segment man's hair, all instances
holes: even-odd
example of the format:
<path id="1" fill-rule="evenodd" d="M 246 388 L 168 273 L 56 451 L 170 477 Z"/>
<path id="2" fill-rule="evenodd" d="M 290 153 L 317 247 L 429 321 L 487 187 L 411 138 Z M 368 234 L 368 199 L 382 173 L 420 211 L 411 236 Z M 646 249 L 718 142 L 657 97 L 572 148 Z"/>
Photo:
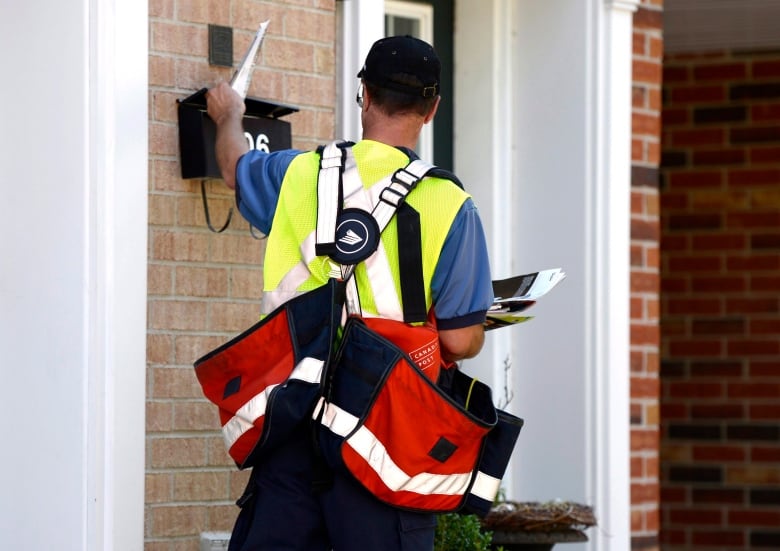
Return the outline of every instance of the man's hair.
<path id="1" fill-rule="evenodd" d="M 366 81 L 364 81 L 364 85 L 370 94 L 372 102 L 384 112 L 389 115 L 398 114 L 413 113 L 422 116 L 427 115 L 433 107 L 438 96 L 427 97 L 415 96 L 400 92 L 387 88 L 383 88 Z M 410 75 L 404 75 L 411 85 L 420 85 L 419 80 Z"/>

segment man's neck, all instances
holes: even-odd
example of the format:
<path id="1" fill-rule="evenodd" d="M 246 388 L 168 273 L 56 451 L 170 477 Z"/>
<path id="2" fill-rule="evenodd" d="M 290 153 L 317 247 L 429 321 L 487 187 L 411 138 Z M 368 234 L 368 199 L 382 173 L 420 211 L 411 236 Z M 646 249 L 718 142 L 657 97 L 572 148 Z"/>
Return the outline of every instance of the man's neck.
<path id="1" fill-rule="evenodd" d="M 422 125 L 418 118 L 402 117 L 389 118 L 385 117 L 379 120 L 367 122 L 364 128 L 363 134 L 363 138 L 380 142 L 388 145 L 405 147 L 409 149 L 414 150 L 418 142 Z"/>

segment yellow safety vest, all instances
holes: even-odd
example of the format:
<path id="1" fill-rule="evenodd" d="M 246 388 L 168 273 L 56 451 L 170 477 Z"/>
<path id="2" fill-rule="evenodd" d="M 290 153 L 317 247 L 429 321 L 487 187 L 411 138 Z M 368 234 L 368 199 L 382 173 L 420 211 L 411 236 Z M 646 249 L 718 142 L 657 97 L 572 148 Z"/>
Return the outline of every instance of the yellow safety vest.
<path id="1" fill-rule="evenodd" d="M 317 256 L 315 252 L 317 217 L 317 182 L 321 157 L 316 151 L 299 155 L 293 160 L 284 177 L 265 254 L 262 314 L 267 314 L 291 298 L 321 286 L 338 273 L 339 266 L 326 256 Z M 420 213 L 423 270 L 426 310 L 430 309 L 432 301 L 430 284 L 445 240 L 455 216 L 469 195 L 450 180 L 426 176 L 406 198 L 406 202 Z M 380 317 L 402 321 L 403 315 L 400 296 L 399 247 L 396 223 L 393 218 L 382 233 L 378 250 L 370 257 L 356 266 L 355 275 L 363 317 Z M 352 149 L 363 189 L 346 200 L 344 206 L 371 211 L 391 174 L 409 163 L 409 157 L 398 149 L 372 140 L 363 140 L 354 145 Z"/>

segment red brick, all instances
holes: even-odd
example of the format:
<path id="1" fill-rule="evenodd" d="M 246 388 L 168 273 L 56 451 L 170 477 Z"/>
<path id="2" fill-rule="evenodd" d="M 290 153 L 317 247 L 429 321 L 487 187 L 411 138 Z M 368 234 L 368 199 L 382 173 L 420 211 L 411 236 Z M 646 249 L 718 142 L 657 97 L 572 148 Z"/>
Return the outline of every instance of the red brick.
<path id="1" fill-rule="evenodd" d="M 670 521 L 674 523 L 693 525 L 716 525 L 721 523 L 722 519 L 722 514 L 720 510 L 716 509 L 706 509 L 702 508 L 697 510 L 693 510 L 685 508 L 675 508 L 670 509 L 669 513 Z"/>
<path id="2" fill-rule="evenodd" d="M 665 525 L 664 526 L 659 535 L 659 540 L 665 550 L 676 551 L 679 549 L 686 549 L 688 544 L 688 534 L 686 530 L 674 529 Z"/>
<path id="3" fill-rule="evenodd" d="M 671 102 L 675 103 L 723 103 L 727 98 L 726 87 L 721 85 L 703 85 L 699 86 L 693 86 L 675 87 L 670 89 Z"/>
<path id="4" fill-rule="evenodd" d="M 749 372 L 751 377 L 776 378 L 780 377 L 780 360 L 751 360 L 749 364 Z"/>
<path id="5" fill-rule="evenodd" d="M 743 271 L 747 272 L 764 271 L 775 271 L 780 270 L 780 256 L 774 255 L 751 255 L 747 256 L 728 256 L 726 260 L 726 269 L 729 271 Z"/>
<path id="6" fill-rule="evenodd" d="M 780 383 L 771 384 L 758 382 L 750 383 L 732 383 L 728 384 L 727 393 L 729 398 L 750 400 L 757 399 L 775 399 L 780 398 Z"/>
<path id="7" fill-rule="evenodd" d="M 749 410 L 749 416 L 751 420 L 776 420 L 780 419 L 780 404 L 751 404 L 748 406 Z"/>
<path id="8" fill-rule="evenodd" d="M 689 198 L 688 193 L 684 191 L 680 192 L 674 191 L 664 191 L 660 198 L 660 202 L 663 213 L 672 210 L 679 210 L 684 209 L 688 206 Z M 662 239 L 666 236 L 661 235 Z"/>
<path id="9" fill-rule="evenodd" d="M 673 214 L 668 216 L 666 227 L 671 230 L 676 231 L 711 230 L 720 230 L 722 226 L 723 215 L 718 212 L 708 212 L 688 214 Z"/>
<path id="10" fill-rule="evenodd" d="M 750 326 L 749 324 L 750 333 L 754 335 L 776 335 L 780 336 L 780 319 L 776 318 L 772 319 L 756 319 L 750 320 Z"/>
<path id="11" fill-rule="evenodd" d="M 773 185 L 780 183 L 780 169 L 730 169 L 728 175 L 728 185 L 748 186 Z"/>
<path id="12" fill-rule="evenodd" d="M 750 153 L 750 162 L 754 164 L 777 164 L 780 160 L 780 147 L 761 147 L 757 148 L 751 148 Z"/>
<path id="13" fill-rule="evenodd" d="M 691 146 L 718 145 L 725 145 L 726 132 L 722 129 L 712 128 L 704 129 L 684 130 L 680 129 L 671 131 L 671 139 L 669 143 L 672 147 Z"/>
<path id="14" fill-rule="evenodd" d="M 751 117 L 753 121 L 757 122 L 776 121 L 780 120 L 780 104 L 774 103 L 776 104 L 760 104 L 751 106 Z"/>
<path id="15" fill-rule="evenodd" d="M 765 355 L 775 355 L 780 354 L 780 343 L 775 340 L 770 341 L 760 340 L 742 340 L 738 341 L 732 341 L 727 344 L 727 354 L 732 356 Z"/>
<path id="16" fill-rule="evenodd" d="M 668 179 L 670 187 L 675 188 L 697 189 L 706 188 L 719 188 L 722 183 L 722 176 L 720 171 L 709 170 L 709 171 L 673 172 Z"/>
<path id="17" fill-rule="evenodd" d="M 698 461 L 729 462 L 741 462 L 745 460 L 746 456 L 746 448 L 739 446 L 711 446 L 697 445 L 693 447 L 693 460 Z"/>
<path id="18" fill-rule="evenodd" d="M 633 219 L 631 222 L 631 238 L 634 240 L 643 240 L 655 242 L 660 238 L 660 223 L 656 220 Z"/>
<path id="19" fill-rule="evenodd" d="M 694 293 L 705 293 L 709 292 L 730 293 L 737 293 L 745 291 L 747 284 L 745 276 L 713 276 L 711 277 L 693 277 L 691 284 L 691 288 Z"/>
<path id="20" fill-rule="evenodd" d="M 632 48 L 633 54 L 638 55 L 645 55 L 647 52 L 647 35 L 642 32 L 638 32 L 634 31 L 632 38 Z"/>
<path id="21" fill-rule="evenodd" d="M 744 234 L 725 233 L 712 235 L 696 235 L 692 236 L 692 249 L 699 251 L 707 251 L 718 250 L 722 251 L 737 250 L 742 250 L 746 249 L 747 242 L 747 238 Z"/>
<path id="22" fill-rule="evenodd" d="M 631 376 L 631 395 L 633 399 L 656 398 L 660 395 L 660 382 L 658 378 L 654 377 L 643 377 Z"/>
<path id="23" fill-rule="evenodd" d="M 747 211 L 743 212 L 731 212 L 727 213 L 727 226 L 737 228 L 748 228 L 752 229 L 764 227 L 773 229 L 780 226 L 780 212 L 766 212 Z"/>
<path id="24" fill-rule="evenodd" d="M 751 458 L 752 462 L 766 462 L 776 464 L 780 464 L 780 447 L 757 446 L 755 444 L 752 449 Z"/>
<path id="25" fill-rule="evenodd" d="M 780 77 L 780 61 L 776 60 L 770 61 L 753 61 L 752 72 L 753 76 L 757 78 L 774 77 Z"/>
<path id="26" fill-rule="evenodd" d="M 631 504 L 634 505 L 648 503 L 654 504 L 658 502 L 659 496 L 659 489 L 658 484 L 647 484 L 633 483 L 631 486 Z"/>
<path id="27" fill-rule="evenodd" d="M 725 306 L 726 314 L 775 313 L 779 311 L 778 300 L 775 296 L 771 298 L 727 298 Z"/>
<path id="28" fill-rule="evenodd" d="M 693 166 L 708 165 L 737 165 L 744 164 L 747 158 L 747 154 L 745 150 L 741 149 L 718 149 L 714 150 L 693 151 Z"/>
<path id="29" fill-rule="evenodd" d="M 776 142 L 780 141 L 780 126 L 765 126 L 761 127 L 753 126 L 744 128 L 733 128 L 729 129 L 729 133 L 728 140 L 733 144 L 761 143 L 768 142 Z"/>
<path id="30" fill-rule="evenodd" d="M 689 124 L 690 120 L 690 111 L 686 108 L 670 108 L 664 108 L 661 115 L 662 123 L 664 128 L 668 128 L 672 126 L 683 126 Z"/>
<path id="31" fill-rule="evenodd" d="M 741 504 L 745 502 L 745 491 L 741 489 L 717 488 L 694 488 L 692 494 L 692 502 L 697 503 L 726 504 Z"/>
<path id="32" fill-rule="evenodd" d="M 765 511 L 753 509 L 754 510 L 732 510 L 728 511 L 728 523 L 737 526 L 747 526 L 753 528 L 760 526 L 775 527 L 780 526 L 780 511 Z"/>
<path id="33" fill-rule="evenodd" d="M 694 272 L 709 272 L 720 271 L 722 263 L 718 256 L 709 256 L 677 255 L 674 257 L 670 258 L 668 264 L 669 268 L 672 273 Z"/>
<path id="34" fill-rule="evenodd" d="M 631 275 L 630 280 L 631 292 L 635 293 L 642 292 L 657 292 L 659 287 L 659 279 L 658 274 L 653 273 L 639 272 L 634 271 Z"/>
<path id="35" fill-rule="evenodd" d="M 747 66 L 743 63 L 720 63 L 711 65 L 701 65 L 694 67 L 693 71 L 694 77 L 694 81 L 710 81 L 714 80 L 727 81 L 740 79 L 744 79 L 747 75 Z"/>
<path id="36" fill-rule="evenodd" d="M 633 18 L 634 28 L 637 29 L 661 29 L 663 25 L 662 11 L 648 8 L 645 6 L 641 6 L 634 14 Z"/>
<path id="37" fill-rule="evenodd" d="M 668 314 L 676 314 L 680 315 L 687 314 L 721 314 L 721 300 L 709 298 L 695 299 L 676 299 L 667 304 Z"/>
<path id="38" fill-rule="evenodd" d="M 632 132 L 635 134 L 642 134 L 652 136 L 656 136 L 660 134 L 661 121 L 659 116 L 656 114 L 633 113 L 632 118 Z"/>
<path id="39" fill-rule="evenodd" d="M 683 382 L 674 384 L 670 389 L 669 395 L 674 398 L 720 398 L 724 397 L 724 385 L 720 383 L 698 382 Z"/>
<path id="40" fill-rule="evenodd" d="M 646 429 L 632 428 L 630 439 L 632 451 L 645 450 L 658 450 L 659 434 L 658 430 L 652 429 Z"/>
<path id="41" fill-rule="evenodd" d="M 717 547 L 722 549 L 725 546 L 743 546 L 745 541 L 745 534 L 740 531 L 732 531 L 721 530 L 717 531 L 696 531 L 692 534 L 691 541 L 694 545 L 711 546 Z"/>
<path id="42" fill-rule="evenodd" d="M 670 404 L 666 399 L 661 406 L 661 417 L 666 421 L 687 419 L 689 418 L 688 405 L 681 403 Z"/>
<path id="43" fill-rule="evenodd" d="M 661 488 L 661 499 L 663 503 L 683 503 L 687 502 L 688 489 L 684 487 L 675 487 L 665 486 Z"/>
<path id="44" fill-rule="evenodd" d="M 757 292 L 776 292 L 780 291 L 780 277 L 772 277 L 754 276 L 751 280 L 750 290 Z"/>
<path id="45" fill-rule="evenodd" d="M 633 81 L 636 82 L 654 84 L 660 84 L 662 76 L 662 68 L 660 62 L 633 59 Z"/>
<path id="46" fill-rule="evenodd" d="M 691 419 L 742 419 L 744 416 L 744 409 L 741 404 L 721 403 L 716 404 L 691 404 Z"/>
<path id="47" fill-rule="evenodd" d="M 666 63 L 663 67 L 663 72 L 662 76 L 664 85 L 683 83 L 689 80 L 690 71 L 688 67 L 684 66 L 671 66 Z"/>
<path id="48" fill-rule="evenodd" d="M 676 277 L 666 277 L 661 280 L 661 292 L 665 294 L 668 293 L 687 293 L 690 289 L 688 277 L 684 276 L 680 276 Z"/>
<path id="49" fill-rule="evenodd" d="M 637 108 L 645 108 L 647 105 L 647 88 L 640 86 L 634 85 L 632 88 L 632 107 Z"/>

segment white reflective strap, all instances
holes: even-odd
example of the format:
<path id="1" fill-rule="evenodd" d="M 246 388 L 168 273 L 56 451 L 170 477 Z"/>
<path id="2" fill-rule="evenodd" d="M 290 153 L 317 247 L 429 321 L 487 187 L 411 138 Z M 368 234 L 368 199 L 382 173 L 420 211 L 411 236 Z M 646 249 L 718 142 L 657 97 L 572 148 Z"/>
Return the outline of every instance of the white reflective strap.
<path id="1" fill-rule="evenodd" d="M 345 437 L 353 431 L 358 423 L 359 419 L 353 415 L 332 403 L 326 402 L 324 398 L 320 398 L 318 403 L 314 410 L 313 419 L 317 419 L 322 409 L 322 415 L 321 424 L 338 436 Z"/>
<path id="2" fill-rule="evenodd" d="M 403 321 L 403 312 L 388 259 L 381 240 L 377 251 L 365 261 L 365 265 L 375 304 L 378 315 L 382 317 L 399 321 Z"/>
<path id="3" fill-rule="evenodd" d="M 300 245 L 301 260 L 286 273 L 279 282 L 274 290 L 268 291 L 264 291 L 261 301 L 261 313 L 267 315 L 284 303 L 294 297 L 304 293 L 297 289 L 310 278 L 311 272 L 308 265 L 316 258 L 315 247 L 315 233 L 313 230 Z"/>
<path id="4" fill-rule="evenodd" d="M 380 192 L 372 214 L 377 221 L 380 231 L 384 229 L 394 214 L 399 204 L 404 200 L 406 196 L 414 187 L 434 166 L 419 159 L 410 162 L 406 167 L 397 170 L 393 175 L 389 184 L 384 186 Z"/>
<path id="5" fill-rule="evenodd" d="M 338 142 L 333 142 L 324 147 L 321 155 L 317 194 L 318 198 L 317 215 L 316 244 L 330 244 L 335 242 L 336 221 L 339 207 L 338 202 L 343 150 L 338 147 Z"/>
<path id="6" fill-rule="evenodd" d="M 500 488 L 501 479 L 499 479 L 479 471 L 476 476 L 472 487 L 470 493 L 489 502 L 493 502 Z"/>
<path id="7" fill-rule="evenodd" d="M 318 417 L 320 409 L 324 408 L 321 423 L 335 434 L 346 438 L 345 442 L 365 461 L 391 491 L 407 491 L 422 495 L 463 495 L 467 490 L 473 473 L 456 473 L 447 475 L 426 473 L 422 473 L 412 476 L 403 471 L 394 461 L 381 441 L 365 426 L 355 429 L 358 423 L 358 418 L 335 405 L 322 400 L 315 409 L 314 418 Z"/>
<path id="8" fill-rule="evenodd" d="M 222 428 L 223 435 L 227 449 L 231 448 L 238 440 L 244 434 L 252 428 L 254 422 L 265 414 L 270 393 L 280 384 L 272 384 L 265 388 L 246 402 Z M 324 361 L 305 356 L 295 367 L 288 378 L 315 384 L 320 382 Z"/>
<path id="9" fill-rule="evenodd" d="M 355 277 L 350 277 L 346 285 L 346 299 L 345 304 L 348 315 L 362 315 L 362 310 L 360 304 L 359 294 Z"/>
<path id="10" fill-rule="evenodd" d="M 347 204 L 352 196 L 356 193 L 364 191 L 364 187 L 358 171 L 352 148 L 346 148 L 346 156 L 343 175 L 342 176 L 342 189 L 344 202 Z"/>

